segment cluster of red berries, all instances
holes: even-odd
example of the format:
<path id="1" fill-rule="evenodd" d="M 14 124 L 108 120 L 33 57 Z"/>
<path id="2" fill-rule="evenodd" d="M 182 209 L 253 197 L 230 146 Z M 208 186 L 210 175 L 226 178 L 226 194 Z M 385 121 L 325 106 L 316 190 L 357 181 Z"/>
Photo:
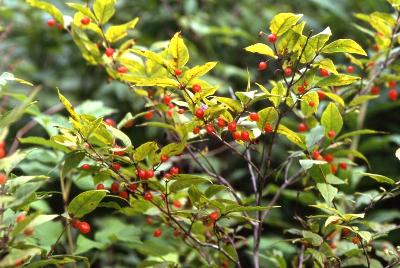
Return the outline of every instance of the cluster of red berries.
<path id="1" fill-rule="evenodd" d="M 166 180 L 168 180 L 172 177 L 170 176 L 177 175 L 180 173 L 180 169 L 178 167 L 174 166 L 172 167 L 171 167 L 169 171 L 165 173 L 164 177 L 165 177 Z"/>
<path id="2" fill-rule="evenodd" d="M 71 222 L 72 227 L 79 230 L 82 234 L 86 234 L 90 232 L 91 228 L 91 225 L 90 227 L 89 223 L 82 221 L 77 220 L 79 219 L 72 219 Z"/>
<path id="3" fill-rule="evenodd" d="M 51 18 L 47 20 L 47 24 L 49 27 L 53 27 L 58 26 L 56 27 L 60 30 L 63 30 L 64 28 L 65 27 L 61 24 L 57 23 L 57 21 L 53 18 Z"/>
<path id="4" fill-rule="evenodd" d="M 393 101 L 397 101 L 398 97 L 397 86 L 397 82 L 395 81 L 389 81 L 388 84 L 389 89 L 388 94 L 388 96 L 389 100 Z M 380 87 L 376 85 L 375 85 L 371 88 L 370 93 L 373 95 L 379 95 L 381 91 Z"/>
<path id="5" fill-rule="evenodd" d="M 5 157 L 7 154 L 5 146 L 6 145 L 4 141 L 0 141 L 0 159 Z"/>
<path id="6" fill-rule="evenodd" d="M 32 227 L 28 226 L 24 228 L 23 232 L 25 236 L 31 236 L 33 234 L 34 230 Z M 19 223 L 23 222 L 24 220 L 25 222 L 26 217 L 25 213 L 20 213 L 16 218 L 16 222 Z"/>

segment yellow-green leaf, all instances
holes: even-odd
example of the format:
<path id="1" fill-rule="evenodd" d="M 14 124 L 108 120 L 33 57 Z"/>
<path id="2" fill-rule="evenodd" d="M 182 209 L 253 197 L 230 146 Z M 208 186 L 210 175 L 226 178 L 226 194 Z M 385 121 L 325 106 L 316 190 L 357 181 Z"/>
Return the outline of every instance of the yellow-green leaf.
<path id="1" fill-rule="evenodd" d="M 123 38 L 127 36 L 127 31 L 130 29 L 136 28 L 135 27 L 139 19 L 137 18 L 134 19 L 124 24 L 120 25 L 118 25 L 110 26 L 107 30 L 105 34 L 106 40 L 111 43 L 117 42 L 118 41 Z"/>
<path id="2" fill-rule="evenodd" d="M 70 115 L 74 120 L 79 121 L 80 117 L 79 115 L 74 109 L 71 103 L 61 94 L 59 90 L 58 91 L 58 95 L 61 102 L 64 106 Z"/>
<path id="3" fill-rule="evenodd" d="M 324 47 L 322 50 L 323 53 L 341 53 L 339 52 L 357 54 L 367 56 L 367 54 L 364 50 L 359 44 L 354 41 L 350 39 L 339 39 Z"/>
<path id="4" fill-rule="evenodd" d="M 265 126 L 267 123 L 271 125 L 272 127 L 276 121 L 278 117 L 278 114 L 275 108 L 273 107 L 268 107 L 258 111 L 259 119 L 257 122 L 257 125 L 260 130 L 263 131 Z"/>
<path id="5" fill-rule="evenodd" d="M 325 69 L 332 73 L 337 74 L 339 73 L 337 71 L 335 65 L 331 59 L 325 58 L 321 60 L 313 64 L 313 65 L 323 69 Z"/>
<path id="6" fill-rule="evenodd" d="M 332 74 L 328 77 L 324 78 L 317 82 L 316 86 L 319 87 L 338 86 L 343 86 L 352 84 L 361 79 L 359 77 L 348 75 L 342 74 L 334 75 L 336 74 Z"/>
<path id="7" fill-rule="evenodd" d="M 285 126 L 281 124 L 280 124 L 277 131 L 278 133 L 283 135 L 286 136 L 287 139 L 300 147 L 300 148 L 305 149 L 305 145 L 303 139 L 296 133 Z"/>
<path id="8" fill-rule="evenodd" d="M 32 0 L 27 0 L 27 3 L 34 7 L 41 9 L 47 12 L 54 17 L 55 21 L 56 20 L 63 25 L 64 24 L 64 20 L 63 15 L 59 9 L 53 5 L 44 1 Z"/>
<path id="9" fill-rule="evenodd" d="M 278 13 L 272 20 L 270 26 L 270 31 L 278 36 L 280 36 L 286 32 L 294 25 L 300 20 L 303 15 L 302 14 L 284 13 Z"/>
<path id="10" fill-rule="evenodd" d="M 169 44 L 168 48 L 168 52 L 172 57 L 172 63 L 171 65 L 175 68 L 173 69 L 178 69 L 184 66 L 188 62 L 189 58 L 189 53 L 187 48 L 180 34 L 180 32 L 179 32 L 174 35 Z"/>
<path id="11" fill-rule="evenodd" d="M 202 65 L 198 65 L 186 71 L 185 70 L 184 77 L 182 80 L 183 83 L 188 84 L 196 78 L 198 78 L 205 75 L 206 74 L 216 66 L 217 62 L 208 62 Z"/>
<path id="12" fill-rule="evenodd" d="M 116 0 L 95 0 L 93 4 L 93 9 L 96 17 L 99 23 L 99 24 L 103 24 L 107 23 L 114 14 L 115 12 L 115 8 Z"/>
<path id="13" fill-rule="evenodd" d="M 328 136 L 328 132 L 332 130 L 336 132 L 336 136 L 341 130 L 343 125 L 343 120 L 338 108 L 337 107 L 334 103 L 329 103 L 328 105 L 322 114 L 321 120 L 321 124 L 324 128 L 324 132 L 326 136 Z"/>
<path id="14" fill-rule="evenodd" d="M 256 44 L 249 46 L 245 48 L 246 51 L 259 54 L 276 58 L 274 51 L 267 45 L 262 43 L 256 43 Z"/>
<path id="15" fill-rule="evenodd" d="M 76 218 L 80 218 L 91 212 L 95 209 L 96 209 L 99 204 L 101 201 L 106 195 L 107 191 L 103 190 L 91 190 L 82 193 L 77 196 L 72 200 L 68 206 L 68 213 Z"/>
<path id="16" fill-rule="evenodd" d="M 311 91 L 302 96 L 301 101 L 301 110 L 305 117 L 308 117 L 317 112 L 319 103 L 319 98 L 317 92 L 313 91 Z M 314 104 L 313 106 L 309 106 L 310 102 L 313 102 Z"/>
<path id="17" fill-rule="evenodd" d="M 362 175 L 367 176 L 375 180 L 380 183 L 395 184 L 395 181 L 392 179 L 382 175 L 369 173 L 361 173 Z"/>

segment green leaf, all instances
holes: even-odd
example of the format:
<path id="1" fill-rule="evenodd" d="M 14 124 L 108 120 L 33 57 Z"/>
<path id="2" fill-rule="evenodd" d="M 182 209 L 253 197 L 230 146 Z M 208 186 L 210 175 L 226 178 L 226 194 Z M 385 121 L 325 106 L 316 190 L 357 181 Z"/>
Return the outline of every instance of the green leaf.
<path id="1" fill-rule="evenodd" d="M 303 230 L 302 233 L 303 237 L 308 241 L 314 246 L 320 246 L 323 242 L 323 238 L 321 236 L 310 231 Z"/>
<path id="2" fill-rule="evenodd" d="M 313 64 L 313 65 L 323 69 L 327 70 L 332 73 L 334 74 L 338 74 L 337 70 L 336 69 L 335 65 L 331 59 L 325 58 L 321 60 Z"/>
<path id="3" fill-rule="evenodd" d="M 267 123 L 273 126 L 278 118 L 278 114 L 275 108 L 273 107 L 268 107 L 263 109 L 258 112 L 259 118 L 258 122 L 257 120 L 257 125 L 260 130 L 264 132 L 264 128 Z"/>
<path id="4" fill-rule="evenodd" d="M 317 188 L 326 202 L 330 205 L 337 194 L 338 193 L 338 189 L 337 188 L 326 183 L 317 183 Z"/>
<path id="5" fill-rule="evenodd" d="M 171 177 L 171 180 L 176 180 L 171 184 L 170 189 L 170 191 L 175 192 L 177 192 L 186 188 L 188 188 L 193 185 L 201 184 L 206 182 L 210 182 L 211 181 L 207 178 L 202 176 L 189 174 L 179 174 Z"/>
<path id="6" fill-rule="evenodd" d="M 336 136 L 341 130 L 343 125 L 343 120 L 338 108 L 337 107 L 334 103 L 329 103 L 328 105 L 322 114 L 321 120 L 321 124 L 324 128 L 325 135 L 328 137 L 328 132 L 332 130 L 336 132 Z"/>
<path id="7" fill-rule="evenodd" d="M 183 80 L 182 81 L 183 83 L 188 84 L 192 81 L 193 81 L 193 79 L 201 77 L 208 73 L 211 70 L 217 65 L 217 62 L 208 62 L 202 65 L 198 65 L 186 71 L 185 71 Z"/>
<path id="8" fill-rule="evenodd" d="M 373 99 L 379 98 L 379 95 L 363 95 L 361 96 L 356 96 L 349 104 L 350 107 L 357 106 L 366 102 Z"/>
<path id="9" fill-rule="evenodd" d="M 64 106 L 70 115 L 74 120 L 78 121 L 80 120 L 80 116 L 79 115 L 74 109 L 71 103 L 61 94 L 59 90 L 58 91 L 58 95 L 61 102 Z"/>
<path id="10" fill-rule="evenodd" d="M 375 180 L 380 183 L 384 183 L 393 185 L 394 183 L 395 185 L 395 181 L 392 179 L 382 175 L 369 173 L 361 173 L 362 175 L 367 176 Z"/>
<path id="11" fill-rule="evenodd" d="M 165 123 L 157 122 L 148 122 L 144 123 L 138 126 L 149 126 L 162 128 L 166 129 L 171 130 L 179 134 L 178 130 L 171 125 Z"/>
<path id="12" fill-rule="evenodd" d="M 262 43 L 256 43 L 256 44 L 249 46 L 245 48 L 244 49 L 249 52 L 255 53 L 276 58 L 274 51 L 267 45 Z"/>
<path id="13" fill-rule="evenodd" d="M 139 18 L 135 18 L 135 19 L 121 25 L 114 25 L 109 27 L 106 32 L 105 35 L 106 40 L 111 43 L 114 43 L 127 36 L 128 33 L 126 32 L 130 29 L 136 28 L 135 27 L 139 20 Z"/>
<path id="14" fill-rule="evenodd" d="M 349 132 L 344 134 L 337 138 L 338 141 L 341 140 L 345 139 L 349 137 L 361 135 L 379 134 L 386 133 L 384 132 L 378 131 L 367 129 L 361 129 L 363 130 L 358 130 Z"/>
<path id="15" fill-rule="evenodd" d="M 323 53 L 337 53 L 339 52 L 357 54 L 367 56 L 367 54 L 359 44 L 354 41 L 350 39 L 339 39 L 324 47 L 322 50 Z"/>
<path id="16" fill-rule="evenodd" d="M 102 190 L 92 190 L 81 193 L 77 196 L 69 203 L 68 208 L 68 213 L 72 216 L 76 218 L 80 218 L 91 212 L 96 209 L 99 204 L 104 197 L 106 196 L 107 192 L 108 191 Z"/>
<path id="17" fill-rule="evenodd" d="M 95 15 L 93 13 L 90 9 L 90 8 L 84 5 L 77 3 L 66 3 L 66 5 L 78 11 L 84 15 L 90 18 L 90 19 L 95 21 L 96 19 Z"/>
<path id="18" fill-rule="evenodd" d="M 243 109 L 240 101 L 231 98 L 225 97 L 215 97 L 216 100 L 221 103 L 225 105 L 231 110 L 237 113 L 240 113 Z"/>
<path id="19" fill-rule="evenodd" d="M 48 140 L 44 138 L 40 137 L 29 137 L 25 138 L 20 138 L 18 139 L 20 143 L 25 144 L 32 144 L 39 145 L 51 148 L 57 150 L 65 152 L 69 152 L 70 150 L 64 146 L 57 143 L 51 140 Z"/>
<path id="20" fill-rule="evenodd" d="M 344 101 L 339 95 L 329 92 L 325 92 L 324 90 L 324 95 L 328 97 L 332 100 L 344 107 L 345 105 Z"/>
<path id="21" fill-rule="evenodd" d="M 268 97 L 269 100 L 273 103 L 275 107 L 278 107 L 284 97 L 285 97 L 286 93 L 286 89 L 282 82 L 278 82 L 272 89 L 271 92 L 271 96 Z"/>
<path id="22" fill-rule="evenodd" d="M 68 173 L 70 171 L 78 166 L 80 162 L 84 159 L 85 155 L 85 153 L 84 152 L 76 151 L 66 155 L 64 164 L 61 171 L 61 177 L 64 178 Z"/>
<path id="23" fill-rule="evenodd" d="M 270 26 L 270 31 L 278 36 L 280 36 L 286 32 L 301 19 L 303 15 L 301 14 L 295 15 L 297 14 L 289 13 L 278 13 L 272 20 Z"/>
<path id="24" fill-rule="evenodd" d="M 278 133 L 283 135 L 286 136 L 287 139 L 300 147 L 300 148 L 305 149 L 305 145 L 302 138 L 296 133 L 291 130 L 285 126 L 281 124 L 280 124 L 277 131 Z"/>
<path id="25" fill-rule="evenodd" d="M 227 190 L 227 187 L 226 187 L 222 185 L 211 185 L 210 188 L 209 186 L 205 192 L 205 196 L 208 198 L 210 198 L 222 191 Z"/>
<path id="26" fill-rule="evenodd" d="M 172 61 L 171 65 L 175 68 L 173 69 L 179 69 L 186 65 L 189 59 L 189 53 L 187 48 L 181 36 L 181 32 L 179 32 L 174 35 L 169 44 L 168 48 L 168 52 L 172 57 Z"/>
<path id="27" fill-rule="evenodd" d="M 329 39 L 332 34 L 330 28 L 328 27 L 321 32 L 311 37 L 309 41 L 309 45 L 315 50 L 313 51 L 319 51 L 323 48 L 325 44 Z"/>
<path id="28" fill-rule="evenodd" d="M 265 206 L 245 206 L 233 205 L 227 207 L 225 212 L 226 214 L 236 212 L 246 212 L 259 211 L 268 210 L 273 208 L 275 207 Z"/>
<path id="29" fill-rule="evenodd" d="M 303 95 L 301 99 L 301 110 L 305 117 L 308 117 L 316 113 L 318 109 L 319 104 L 319 100 L 318 93 L 314 91 L 310 91 Z M 312 102 L 316 105 L 310 107 L 309 103 Z"/>
<path id="30" fill-rule="evenodd" d="M 99 23 L 99 24 L 103 24 L 107 23 L 114 14 L 115 12 L 115 8 L 116 0 L 95 0 L 93 4 L 93 9 L 96 17 Z"/>
<path id="31" fill-rule="evenodd" d="M 359 77 L 348 75 L 342 74 L 334 75 L 336 74 L 332 74 L 328 77 L 324 78 L 320 80 L 316 83 L 316 87 L 320 87 L 339 86 L 343 86 L 352 84 L 361 79 Z"/>
<path id="32" fill-rule="evenodd" d="M 157 143 L 155 142 L 146 142 L 135 149 L 133 156 L 134 160 L 138 162 L 143 160 L 147 158 L 147 157 L 151 158 L 152 154 L 153 156 L 159 148 Z"/>
<path id="33" fill-rule="evenodd" d="M 164 155 L 171 156 L 178 155 L 183 152 L 183 151 L 185 148 L 185 144 L 183 143 L 171 143 L 165 146 L 161 149 L 160 155 Z"/>
<path id="34" fill-rule="evenodd" d="M 74 259 L 66 257 L 54 256 L 56 257 L 51 257 L 48 259 L 47 260 L 33 261 L 27 265 L 26 266 L 24 265 L 25 268 L 34 268 L 49 267 L 53 266 L 57 267 L 62 266 L 62 264 L 74 263 L 76 262 Z"/>
<path id="35" fill-rule="evenodd" d="M 318 165 L 327 164 L 327 162 L 325 161 L 318 160 L 304 159 L 300 159 L 299 162 L 301 166 L 304 170 L 308 170 L 309 169 L 314 165 Z"/>
<path id="36" fill-rule="evenodd" d="M 131 140 L 130 139 L 125 133 L 118 129 L 108 125 L 104 123 L 107 130 L 111 133 L 114 138 L 120 140 L 123 144 L 125 148 L 132 146 Z"/>
<path id="37" fill-rule="evenodd" d="M 47 12 L 54 17 L 57 21 L 63 25 L 64 25 L 64 22 L 63 15 L 59 9 L 53 5 L 44 1 L 32 0 L 27 0 L 27 3 L 34 7 L 41 9 Z"/>

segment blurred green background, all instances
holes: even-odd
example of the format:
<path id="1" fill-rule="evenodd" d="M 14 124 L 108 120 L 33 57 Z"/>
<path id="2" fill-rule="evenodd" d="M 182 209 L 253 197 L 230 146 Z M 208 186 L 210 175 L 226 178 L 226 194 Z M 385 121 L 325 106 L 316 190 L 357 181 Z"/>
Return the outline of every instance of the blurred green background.
<path id="1" fill-rule="evenodd" d="M 258 31 L 268 32 L 268 23 L 275 14 L 281 12 L 303 13 L 310 27 L 317 33 L 330 25 L 334 38 L 353 38 L 368 50 L 372 46 L 371 39 L 353 25 L 361 23 L 354 18 L 353 13 L 370 13 L 376 11 L 391 11 L 384 0 L 237 0 L 211 0 L 207 1 L 195 0 L 176 1 L 166 0 L 117 0 L 117 14 L 111 21 L 116 24 L 125 22 L 136 16 L 140 17 L 139 26 L 129 35 L 137 40 L 138 45 L 151 46 L 157 41 L 170 39 L 175 32 L 181 31 L 188 45 L 193 65 L 209 61 L 218 61 L 219 63 L 209 80 L 221 86 L 220 94 L 228 94 L 228 88 L 242 90 L 247 84 L 247 68 L 253 76 L 252 81 L 268 81 L 272 76 L 263 73 L 262 78 L 256 69 L 259 57 L 244 52 L 243 47 L 260 41 Z M 58 86 L 76 105 L 89 99 L 103 101 L 106 106 L 119 110 L 111 116 L 118 121 L 127 113 L 142 110 L 144 103 L 137 100 L 125 85 L 115 82 L 107 82 L 105 71 L 100 68 L 87 65 L 80 53 L 66 32 L 47 26 L 46 22 L 49 17 L 43 12 L 30 8 L 23 0 L 0 0 L 0 73 L 6 71 L 13 72 L 16 76 L 44 86 L 38 98 L 42 111 L 58 103 L 55 90 Z M 370 161 L 373 172 L 396 178 L 400 172 L 399 162 L 394 156 L 394 152 L 400 145 L 400 131 L 399 103 L 389 103 L 384 93 L 381 98 L 371 102 L 366 122 L 366 128 L 387 131 L 392 134 L 378 137 L 362 137 L 359 150 L 365 154 Z M 138 144 L 159 134 L 154 130 L 133 129 L 131 134 L 135 135 L 134 143 Z M 242 181 L 247 171 L 243 168 L 230 175 L 239 187 L 246 189 L 249 185 L 248 181 Z M 54 0 L 50 2 L 58 6 L 64 13 L 72 15 L 71 11 L 64 6 L 64 1 Z M 279 216 L 273 225 L 289 226 L 284 216 Z M 394 202 L 383 202 L 382 207 L 388 209 L 397 207 Z M 44 135 L 41 127 L 35 127 L 30 134 Z M 28 121 L 24 121 L 11 130 L 10 140 L 16 131 Z M 280 212 L 291 216 L 293 207 L 289 206 Z M 213 163 L 222 170 L 222 163 L 213 158 Z M 345 58 L 338 58 L 336 62 L 346 64 Z M 400 213 L 393 213 L 391 217 L 400 219 Z M 265 246 L 271 245 L 274 239 L 269 239 Z M 229 161 L 239 161 L 235 158 Z"/>

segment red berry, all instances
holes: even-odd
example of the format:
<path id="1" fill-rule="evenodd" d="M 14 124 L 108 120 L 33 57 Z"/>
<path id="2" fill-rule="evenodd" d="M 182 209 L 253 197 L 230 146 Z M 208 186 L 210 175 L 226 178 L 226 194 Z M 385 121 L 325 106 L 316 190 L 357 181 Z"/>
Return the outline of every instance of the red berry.
<path id="1" fill-rule="evenodd" d="M 259 71 L 263 71 L 267 69 L 268 65 L 268 63 L 264 61 L 261 61 L 258 65 L 258 69 Z"/>
<path id="2" fill-rule="evenodd" d="M 326 96 L 326 94 L 322 91 L 317 91 L 318 97 L 320 101 L 324 100 Z"/>
<path id="3" fill-rule="evenodd" d="M 107 57 L 112 57 L 114 53 L 114 49 L 112 48 L 106 48 L 105 53 Z"/>
<path id="4" fill-rule="evenodd" d="M 152 119 L 154 115 L 152 111 L 149 111 L 144 114 L 144 118 L 148 120 Z"/>
<path id="5" fill-rule="evenodd" d="M 337 170 L 337 167 L 335 165 L 331 165 L 330 168 L 332 173 L 335 174 L 336 174 Z"/>
<path id="6" fill-rule="evenodd" d="M 181 235 L 181 231 L 179 229 L 175 229 L 173 233 L 174 236 L 177 237 Z"/>
<path id="7" fill-rule="evenodd" d="M 284 69 L 284 75 L 287 77 L 291 76 L 293 73 L 292 69 L 289 67 L 288 67 Z"/>
<path id="8" fill-rule="evenodd" d="M 19 267 L 23 264 L 23 260 L 19 259 L 17 259 L 14 264 L 16 266 L 14 267 Z"/>
<path id="9" fill-rule="evenodd" d="M 354 67 L 352 66 L 348 66 L 347 69 L 348 74 L 349 73 L 353 73 L 354 71 Z"/>
<path id="10" fill-rule="evenodd" d="M 119 192 L 119 196 L 124 199 L 128 199 L 129 194 L 128 193 L 127 191 L 121 191 L 123 192 Z"/>
<path id="11" fill-rule="evenodd" d="M 210 133 L 210 135 L 215 133 L 215 130 L 212 124 L 207 124 L 206 126 L 206 130 L 209 135 Z"/>
<path id="12" fill-rule="evenodd" d="M 355 244 L 359 244 L 360 242 L 360 238 L 358 236 L 354 236 L 352 239 L 352 243 Z"/>
<path id="13" fill-rule="evenodd" d="M 392 101 L 396 101 L 398 97 L 398 93 L 396 89 L 392 89 L 390 90 L 389 90 L 388 94 L 388 98 Z"/>
<path id="14" fill-rule="evenodd" d="M 375 45 L 374 43 L 373 48 L 375 51 L 379 51 L 380 49 L 378 45 L 376 43 Z"/>
<path id="15" fill-rule="evenodd" d="M 351 233 L 350 229 L 344 228 L 343 227 L 342 234 L 345 238 L 346 237 L 350 235 Z"/>
<path id="16" fill-rule="evenodd" d="M 81 23 L 84 25 L 88 25 L 90 22 L 91 21 L 90 18 L 86 17 L 84 17 L 81 19 Z"/>
<path id="17" fill-rule="evenodd" d="M 324 77 L 328 77 L 330 74 L 328 70 L 321 68 L 319 70 L 320 76 Z"/>
<path id="18" fill-rule="evenodd" d="M 150 192 L 146 192 L 144 195 L 144 199 L 148 201 L 151 201 L 153 197 L 152 193 Z"/>
<path id="19" fill-rule="evenodd" d="M 90 232 L 91 228 L 89 224 L 86 222 L 80 222 L 79 227 L 78 225 L 79 230 L 82 234 L 86 234 Z"/>
<path id="20" fill-rule="evenodd" d="M 32 227 L 26 227 L 23 232 L 25 234 L 23 235 L 30 236 L 33 234 L 34 230 Z"/>
<path id="21" fill-rule="evenodd" d="M 48 18 L 47 25 L 50 27 L 54 27 L 56 24 L 56 20 L 54 18 L 50 18 L 49 20 Z"/>
<path id="22" fill-rule="evenodd" d="M 306 124 L 304 123 L 300 123 L 298 126 L 298 131 L 301 132 L 306 132 L 308 128 Z"/>
<path id="23" fill-rule="evenodd" d="M 267 38 L 268 38 L 268 42 L 273 43 L 275 43 L 277 41 L 277 37 L 276 34 L 270 33 L 272 34 L 269 34 Z"/>
<path id="24" fill-rule="evenodd" d="M 0 148 L 0 159 L 5 157 L 6 156 L 6 152 L 4 148 Z"/>
<path id="25" fill-rule="evenodd" d="M 214 222 L 218 220 L 219 216 L 219 213 L 216 211 L 215 211 L 210 214 L 209 215 L 210 220 Z"/>
<path id="26" fill-rule="evenodd" d="M 128 68 L 125 66 L 120 66 L 117 68 L 117 72 L 121 74 L 126 73 L 128 72 Z"/>
<path id="27" fill-rule="evenodd" d="M 183 72 L 181 69 L 177 69 L 174 71 L 176 76 L 180 76 Z"/>
<path id="28" fill-rule="evenodd" d="M 194 84 L 192 87 L 193 92 L 197 93 L 201 91 L 201 85 L 199 84 Z"/>
<path id="29" fill-rule="evenodd" d="M 83 164 L 81 167 L 82 170 L 86 170 L 90 169 L 90 165 L 88 164 Z"/>
<path id="30" fill-rule="evenodd" d="M 120 184 L 118 182 L 114 182 L 112 183 L 110 188 L 112 193 L 118 193 L 120 189 Z"/>
<path id="31" fill-rule="evenodd" d="M 105 188 L 104 184 L 101 183 L 97 185 L 96 188 L 98 190 L 104 190 Z"/>
<path id="32" fill-rule="evenodd" d="M 326 162 L 331 163 L 332 162 L 334 158 L 333 154 L 326 154 L 324 157 L 325 161 L 328 161 Z"/>
<path id="33" fill-rule="evenodd" d="M 320 151 L 315 150 L 317 151 L 313 151 L 312 153 L 312 157 L 314 160 L 318 160 L 321 156 L 319 152 Z"/>
<path id="34" fill-rule="evenodd" d="M 347 168 L 347 164 L 345 163 L 339 163 L 339 168 L 340 168 L 344 170 L 348 169 Z"/>
<path id="35" fill-rule="evenodd" d="M 173 175 L 175 175 L 179 174 L 179 170 L 180 171 L 178 167 L 175 166 L 170 169 L 170 173 Z"/>
<path id="36" fill-rule="evenodd" d="M 4 142 L 6 141 L 0 141 L 0 148 L 5 148 L 6 143 Z"/>
<path id="37" fill-rule="evenodd" d="M 311 107 L 315 107 L 315 102 L 313 101 L 311 101 L 307 104 Z"/>
<path id="38" fill-rule="evenodd" d="M 5 174 L 4 173 L 0 173 L 0 185 L 2 185 L 6 184 L 7 180 L 7 178 Z"/>
<path id="39" fill-rule="evenodd" d="M 18 223 L 19 223 L 25 220 L 26 216 L 24 213 L 21 213 L 17 216 L 16 221 Z"/>
<path id="40" fill-rule="evenodd" d="M 198 127 L 194 127 L 193 131 L 191 131 L 195 134 L 198 134 L 200 132 L 200 128 Z"/>
<path id="41" fill-rule="evenodd" d="M 130 185 L 128 186 L 130 191 L 135 192 L 137 190 L 138 186 L 138 184 L 136 183 L 130 183 L 132 184 L 128 184 Z"/>
<path id="42" fill-rule="evenodd" d="M 149 217 L 146 218 L 146 223 L 149 225 L 153 224 L 153 218 L 149 216 Z"/>
<path id="43" fill-rule="evenodd" d="M 253 112 L 249 114 L 249 117 L 251 121 L 258 121 L 259 120 L 259 116 L 258 113 L 254 112 Z"/>
<path id="44" fill-rule="evenodd" d="M 250 139 L 250 137 L 249 132 L 245 131 L 242 131 L 241 134 L 241 139 L 244 141 L 249 141 Z"/>
<path id="45" fill-rule="evenodd" d="M 81 222 L 77 219 L 72 219 L 71 222 L 72 227 L 76 229 L 80 227 L 79 226 Z"/>
<path id="46" fill-rule="evenodd" d="M 235 131 L 232 133 L 233 139 L 239 141 L 237 140 L 241 140 L 241 132 L 237 131 Z"/>
<path id="47" fill-rule="evenodd" d="M 332 249 L 336 249 L 337 247 L 336 243 L 334 242 L 333 241 L 330 245 L 331 250 Z"/>
<path id="48" fill-rule="evenodd" d="M 165 180 L 169 181 L 171 176 L 172 176 L 172 174 L 168 172 L 164 175 L 165 179 Z"/>
<path id="49" fill-rule="evenodd" d="M 299 86 L 297 89 L 299 94 L 304 94 L 306 90 L 305 86 Z"/>
<path id="50" fill-rule="evenodd" d="M 159 237 L 163 234 L 162 233 L 161 229 L 158 228 L 154 230 L 153 235 L 155 237 Z"/>
<path id="51" fill-rule="evenodd" d="M 144 173 L 146 173 L 146 179 L 150 179 L 150 178 L 154 177 L 154 171 L 155 170 L 152 169 L 148 170 Z"/>
<path id="52" fill-rule="evenodd" d="M 200 119 L 204 117 L 205 114 L 204 109 L 200 108 L 198 108 L 195 112 L 196 117 Z"/>
<path id="53" fill-rule="evenodd" d="M 228 129 L 230 132 L 234 132 L 236 130 L 237 126 L 236 122 L 235 121 L 231 121 L 233 122 L 228 123 Z"/>
<path id="54" fill-rule="evenodd" d="M 175 200 L 174 199 L 173 204 L 174 207 L 179 209 L 179 207 L 180 209 L 182 205 L 180 201 L 179 200 Z"/>
<path id="55" fill-rule="evenodd" d="M 116 122 L 112 119 L 110 118 L 106 118 L 104 121 L 104 123 L 110 126 L 115 127 L 116 126 Z"/>
<path id="56" fill-rule="evenodd" d="M 226 123 L 224 119 L 220 117 L 219 119 L 218 117 L 217 124 L 219 128 L 221 128 L 225 127 L 225 123 Z"/>
<path id="57" fill-rule="evenodd" d="M 329 132 L 328 130 L 328 136 L 331 140 L 332 139 L 336 136 L 336 132 L 334 130 L 330 130 Z"/>
<path id="58" fill-rule="evenodd" d="M 146 171 L 141 169 L 138 169 L 137 172 L 137 176 L 138 176 L 140 180 L 145 180 L 147 178 L 146 175 Z"/>
<path id="59" fill-rule="evenodd" d="M 397 87 L 397 82 L 395 81 L 390 81 L 389 80 L 388 85 L 390 88 L 394 88 Z"/>
<path id="60" fill-rule="evenodd" d="M 380 88 L 377 86 L 373 86 L 371 89 L 371 94 L 374 95 L 379 95 L 380 93 Z"/>
<path id="61" fill-rule="evenodd" d="M 161 162 L 165 162 L 168 161 L 169 158 L 168 155 L 164 154 L 163 155 L 162 154 L 160 158 Z"/>
<path id="62" fill-rule="evenodd" d="M 114 171 L 119 171 L 121 169 L 122 165 L 119 163 L 114 163 L 113 162 L 112 167 Z"/>
<path id="63" fill-rule="evenodd" d="M 184 114 L 185 113 L 185 109 L 181 108 L 178 110 L 179 115 L 180 114 Z"/>
<path id="64" fill-rule="evenodd" d="M 170 95 L 165 95 L 163 99 L 164 104 L 169 104 L 171 102 L 172 98 Z"/>
<path id="65" fill-rule="evenodd" d="M 271 126 L 268 122 L 264 127 L 264 131 L 268 133 L 274 132 L 273 131 L 273 129 L 272 124 Z"/>

